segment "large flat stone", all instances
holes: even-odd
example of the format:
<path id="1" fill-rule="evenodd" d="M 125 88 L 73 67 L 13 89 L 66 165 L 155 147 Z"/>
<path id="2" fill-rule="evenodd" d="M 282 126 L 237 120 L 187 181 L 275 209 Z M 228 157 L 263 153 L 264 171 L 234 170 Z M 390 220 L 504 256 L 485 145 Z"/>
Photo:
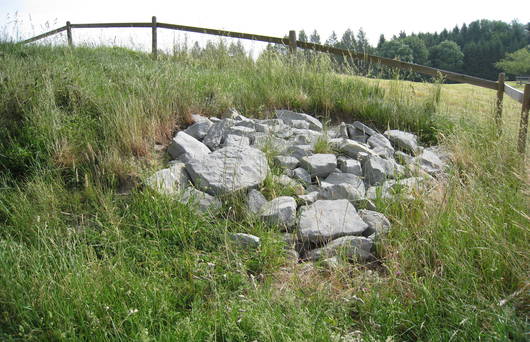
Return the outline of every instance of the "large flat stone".
<path id="1" fill-rule="evenodd" d="M 221 208 L 222 204 L 220 200 L 206 193 L 196 189 L 192 187 L 187 187 L 184 191 L 179 201 L 186 204 L 197 207 L 201 211 L 212 211 Z"/>
<path id="2" fill-rule="evenodd" d="M 339 148 L 344 155 L 354 158 L 359 159 L 361 153 L 364 153 L 370 155 L 375 155 L 375 153 L 366 145 L 353 140 L 347 139 L 343 139 L 343 140 L 340 145 Z"/>
<path id="3" fill-rule="evenodd" d="M 306 253 L 305 258 L 311 260 L 315 261 L 330 258 L 337 257 L 337 256 L 349 259 L 355 259 L 359 261 L 366 261 L 372 258 L 371 250 L 373 245 L 373 241 L 364 237 L 356 236 L 344 236 L 330 242 L 325 246 L 321 248 L 311 250 Z"/>
<path id="4" fill-rule="evenodd" d="M 365 196 L 365 188 L 363 180 L 360 177 L 353 174 L 345 173 L 331 173 L 321 184 L 321 188 L 319 194 L 320 199 L 332 200 L 345 199 L 352 201 L 362 200 Z"/>
<path id="5" fill-rule="evenodd" d="M 300 237 L 305 241 L 315 244 L 324 243 L 342 236 L 357 235 L 361 235 L 368 226 L 359 216 L 354 206 L 347 200 L 319 200 L 308 206 L 303 206 L 301 209 L 299 228 Z"/>
<path id="6" fill-rule="evenodd" d="M 213 195 L 223 194 L 254 187 L 260 184 L 265 178 L 269 170 L 266 158 L 263 152 L 251 147 L 241 148 L 233 146 L 228 146 L 197 159 L 192 160 L 185 166 L 196 187 L 204 191 Z"/>

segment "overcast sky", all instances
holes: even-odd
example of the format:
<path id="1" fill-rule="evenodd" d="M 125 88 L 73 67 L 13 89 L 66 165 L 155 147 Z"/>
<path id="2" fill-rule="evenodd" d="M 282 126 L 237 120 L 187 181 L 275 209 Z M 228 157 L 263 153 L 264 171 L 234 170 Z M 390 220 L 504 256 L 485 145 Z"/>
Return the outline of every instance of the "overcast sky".
<path id="1" fill-rule="evenodd" d="M 402 31 L 409 33 L 439 31 L 479 19 L 492 19 L 510 22 L 515 19 L 523 23 L 530 22 L 530 0 L 509 0 L 501 2 L 488 0 L 450 0 L 440 1 L 418 0 L 327 1 L 299 0 L 240 1 L 176 0 L 171 1 L 141 0 L 0 0 L 0 26 L 5 34 L 14 35 L 24 38 L 40 33 L 45 29 L 46 22 L 51 28 L 61 26 L 69 19 L 72 23 L 91 22 L 149 21 L 152 15 L 156 15 L 160 22 L 215 28 L 282 37 L 290 30 L 304 29 L 308 32 L 317 29 L 324 41 L 334 29 L 339 36 L 349 27 L 355 31 L 362 27 L 366 32 L 371 43 L 376 44 L 380 34 L 384 34 L 388 38 Z M 149 45 L 150 33 L 149 29 L 113 29 L 101 30 L 74 30 L 74 40 L 89 40 L 105 42 L 115 40 L 134 42 L 140 47 Z M 169 44 L 175 39 L 183 39 L 184 34 L 166 32 L 161 34 L 159 46 Z M 198 36 L 188 33 L 187 38 L 193 41 Z M 12 27 L 16 13 L 17 28 Z"/>

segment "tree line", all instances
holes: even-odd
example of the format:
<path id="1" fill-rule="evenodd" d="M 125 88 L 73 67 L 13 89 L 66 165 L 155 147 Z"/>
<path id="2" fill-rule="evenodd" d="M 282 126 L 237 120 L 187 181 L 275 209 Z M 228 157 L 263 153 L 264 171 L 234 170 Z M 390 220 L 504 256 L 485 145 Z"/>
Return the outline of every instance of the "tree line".
<path id="1" fill-rule="evenodd" d="M 502 21 L 484 20 L 478 20 L 470 23 L 455 27 L 451 30 L 445 29 L 441 32 L 429 33 L 416 33 L 408 34 L 403 31 L 389 39 L 381 34 L 377 46 L 373 46 L 368 42 L 365 31 L 361 28 L 355 33 L 349 28 L 339 37 L 334 30 L 324 43 L 331 46 L 380 56 L 461 73 L 493 80 L 497 78 L 498 73 L 503 69 L 503 63 L 497 63 L 508 54 L 512 56 L 514 52 L 523 49 L 517 54 L 525 54 L 530 43 L 529 29 L 530 23 L 525 25 L 516 21 L 508 23 Z M 365 73 L 370 72 L 362 61 L 350 61 L 342 57 L 334 56 L 339 69 L 345 65 L 355 66 L 358 71 Z M 309 35 L 302 29 L 297 36 L 297 40 L 321 44 L 321 35 L 314 29 Z M 283 46 L 269 45 L 264 53 L 273 51 L 279 53 L 287 53 L 287 48 Z M 304 52 L 310 59 L 311 51 Z M 408 75 L 414 79 L 418 75 Z"/>

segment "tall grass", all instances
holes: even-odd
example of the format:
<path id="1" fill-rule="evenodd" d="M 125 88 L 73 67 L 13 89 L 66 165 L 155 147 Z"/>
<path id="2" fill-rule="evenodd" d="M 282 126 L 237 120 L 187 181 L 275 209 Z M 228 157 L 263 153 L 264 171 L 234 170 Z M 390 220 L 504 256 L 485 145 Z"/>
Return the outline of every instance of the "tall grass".
<path id="1" fill-rule="evenodd" d="M 404 84 L 396 81 L 390 88 L 355 77 L 334 74 L 331 60 L 324 55 L 309 63 L 301 59 L 270 56 L 254 61 L 244 56 L 231 57 L 221 48 L 196 56 L 181 51 L 153 62 L 147 54 L 119 48 L 21 47 L 3 43 L 0 70 L 0 340 L 205 340 L 334 341 L 354 339 L 408 341 L 524 340 L 528 310 L 526 293 L 528 278 L 528 178 L 512 143 L 514 131 L 495 139 L 492 122 L 479 111 L 466 116 L 466 125 L 439 111 L 445 99 L 443 85 L 426 85 L 427 97 L 412 95 Z M 334 271 L 301 265 L 290 267 L 284 258 L 281 232 L 242 213 L 240 200 L 233 198 L 216 218 L 200 215 L 193 209 L 139 187 L 127 196 L 117 194 L 117 184 L 133 177 L 143 177 L 166 163 L 163 156 L 155 152 L 154 143 L 167 143 L 176 129 L 187 124 L 190 112 L 220 117 L 231 106 L 250 116 L 266 117 L 274 108 L 292 108 L 333 120 L 362 120 L 381 128 L 401 128 L 417 132 L 425 142 L 440 142 L 453 153 L 449 176 L 428 196 L 405 202 L 377 202 L 393 224 L 393 231 L 377 245 L 381 267 L 345 265 Z M 226 239 L 228 232 L 245 232 L 260 236 L 263 245 L 256 251 L 235 250 Z"/>

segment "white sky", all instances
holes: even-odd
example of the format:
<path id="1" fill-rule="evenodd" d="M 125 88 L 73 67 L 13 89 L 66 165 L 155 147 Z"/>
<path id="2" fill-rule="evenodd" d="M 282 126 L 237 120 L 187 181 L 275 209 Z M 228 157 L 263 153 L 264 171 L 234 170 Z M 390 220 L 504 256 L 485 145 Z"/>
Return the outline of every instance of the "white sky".
<path id="1" fill-rule="evenodd" d="M 68 20 L 74 23 L 117 22 L 133 21 L 144 22 L 150 21 L 152 15 L 156 15 L 159 22 L 214 28 L 282 37 L 290 30 L 305 29 L 308 33 L 317 28 L 323 42 L 334 29 L 340 37 L 344 29 L 351 28 L 356 32 L 362 26 L 371 42 L 374 46 L 382 32 L 388 38 L 402 30 L 408 33 L 439 31 L 479 19 L 503 20 L 509 22 L 515 19 L 522 23 L 530 22 L 530 0 L 510 0 L 501 2 L 488 0 L 453 0 L 437 1 L 421 0 L 323 1 L 305 0 L 229 1 L 188 0 L 184 1 L 128 0 L 0 0 L 0 33 L 26 38 L 46 30 L 45 23 L 51 28 L 62 26 Z M 136 46 L 142 48 L 150 46 L 150 29 L 96 29 L 74 30 L 74 41 L 110 42 L 115 40 L 127 44 L 133 41 Z M 159 47 L 167 49 L 174 39 L 182 39 L 186 35 L 190 41 L 198 40 L 197 35 L 164 30 L 159 30 Z M 252 43 L 255 49 L 262 49 L 260 43 Z M 12 23 L 16 13 L 17 29 Z"/>

